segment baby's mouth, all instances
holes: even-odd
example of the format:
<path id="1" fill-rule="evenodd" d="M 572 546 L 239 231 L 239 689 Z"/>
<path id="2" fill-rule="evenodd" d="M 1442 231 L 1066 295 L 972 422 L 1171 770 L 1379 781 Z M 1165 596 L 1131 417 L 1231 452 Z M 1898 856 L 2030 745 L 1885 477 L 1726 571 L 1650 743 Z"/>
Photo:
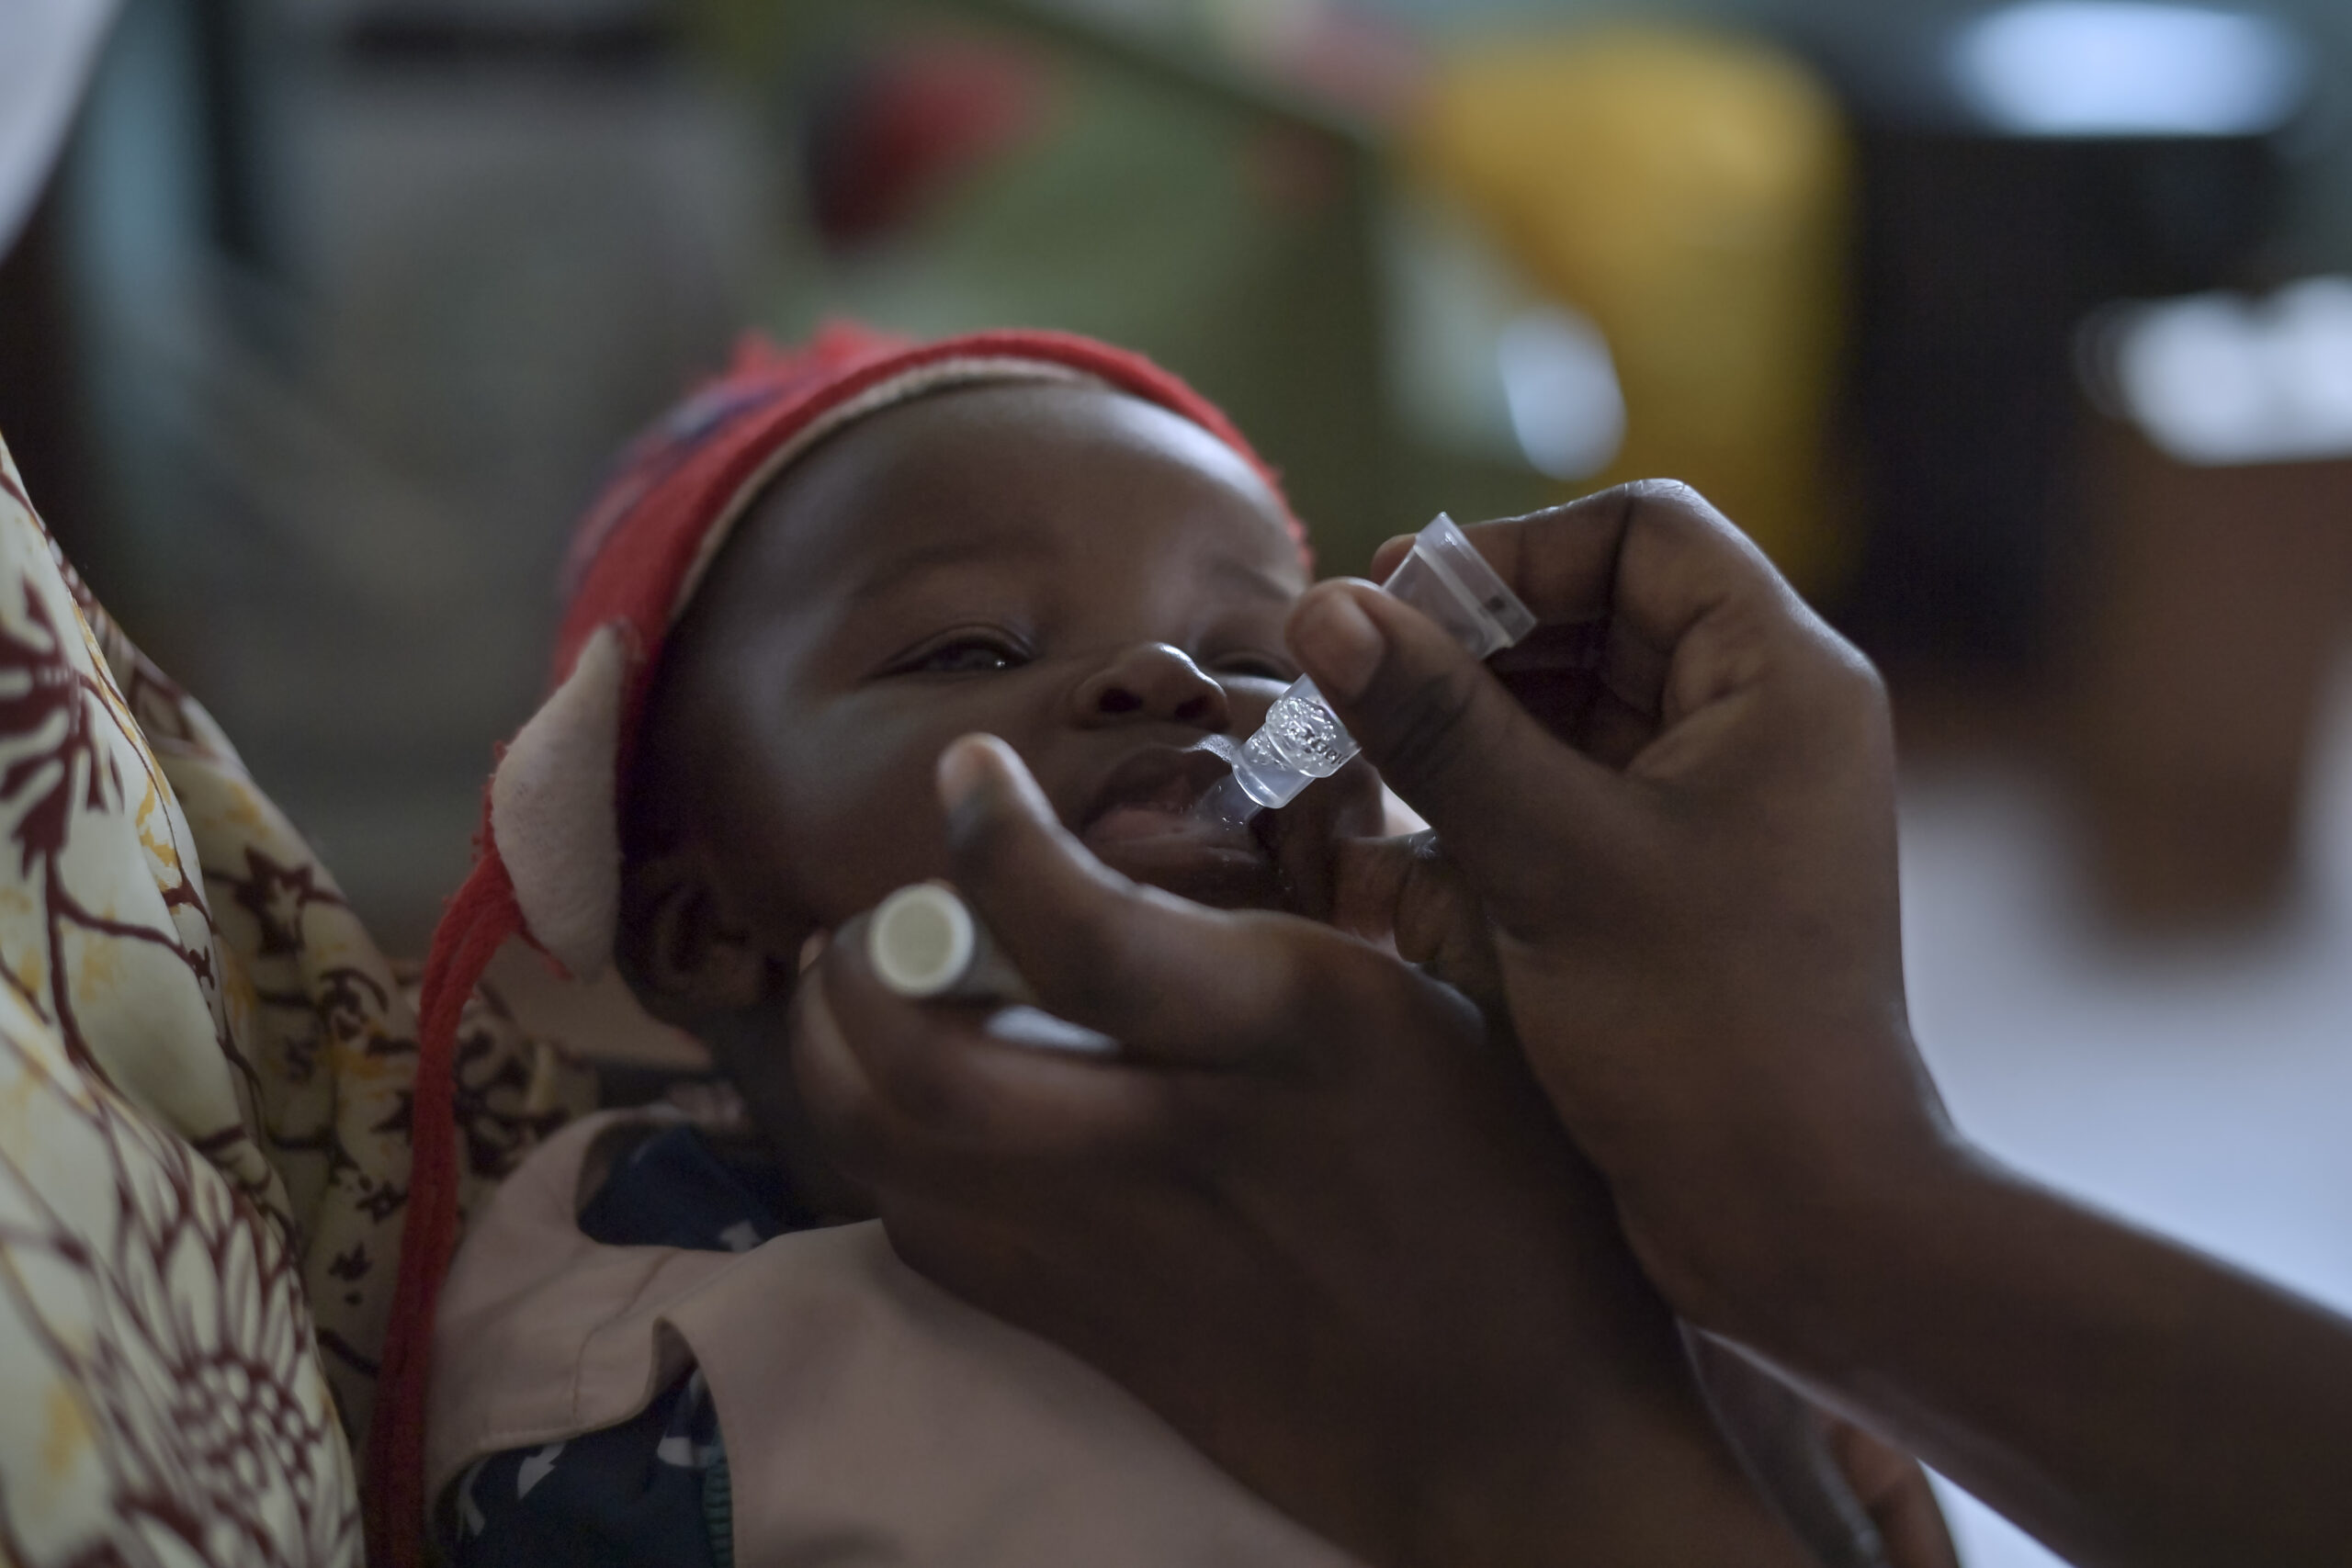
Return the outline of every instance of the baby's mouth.
<path id="1" fill-rule="evenodd" d="M 1194 814 L 1200 796 L 1230 773 L 1227 764 L 1205 748 L 1151 747 L 1130 755 L 1107 775 L 1076 826 L 1079 836 L 1100 859 L 1134 878 L 1211 903 L 1258 902 L 1273 874 L 1273 859 L 1265 843 L 1250 829 Z"/>

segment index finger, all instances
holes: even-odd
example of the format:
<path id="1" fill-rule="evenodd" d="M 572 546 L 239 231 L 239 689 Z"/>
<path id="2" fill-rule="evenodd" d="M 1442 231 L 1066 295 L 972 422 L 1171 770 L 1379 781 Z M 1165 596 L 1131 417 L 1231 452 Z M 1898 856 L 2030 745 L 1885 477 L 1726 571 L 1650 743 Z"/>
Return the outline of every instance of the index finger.
<path id="1" fill-rule="evenodd" d="M 857 942 L 837 944 L 804 978 L 794 1001 L 795 1071 L 807 1113 L 842 1168 L 867 1178 L 953 1183 L 968 1190 L 975 1169 L 1012 1171 L 1029 1163 L 1099 1159 L 1155 1147 L 1181 1109 L 1163 1073 L 1128 1065 L 1119 1055 L 1056 1050 L 1006 1041 L 977 1009 L 931 1007 L 896 996 L 879 984 Z"/>

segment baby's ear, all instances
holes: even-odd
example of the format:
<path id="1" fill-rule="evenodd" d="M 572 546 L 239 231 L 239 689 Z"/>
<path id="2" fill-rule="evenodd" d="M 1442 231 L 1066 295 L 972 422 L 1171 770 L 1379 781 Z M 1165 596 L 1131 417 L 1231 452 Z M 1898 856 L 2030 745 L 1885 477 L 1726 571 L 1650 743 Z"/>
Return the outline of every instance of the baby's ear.
<path id="1" fill-rule="evenodd" d="M 619 925 L 615 942 L 616 962 L 648 1011 L 666 1023 L 689 1030 L 705 1021 L 742 1011 L 768 999 L 775 982 L 775 965 L 750 921 L 741 918 L 728 894 L 691 848 L 632 858 L 624 869 Z"/>

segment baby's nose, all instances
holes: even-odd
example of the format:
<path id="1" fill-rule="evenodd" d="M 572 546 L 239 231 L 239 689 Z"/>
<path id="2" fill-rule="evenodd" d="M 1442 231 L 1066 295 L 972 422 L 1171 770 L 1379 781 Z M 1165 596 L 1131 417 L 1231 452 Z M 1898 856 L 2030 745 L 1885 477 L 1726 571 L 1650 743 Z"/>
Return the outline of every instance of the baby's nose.
<path id="1" fill-rule="evenodd" d="M 1214 732 L 1229 728 L 1230 715 L 1224 688 L 1202 670 L 1182 650 L 1162 642 L 1131 646 L 1078 685 L 1073 694 L 1076 719 L 1088 727 L 1136 720 L 1171 722 Z"/>

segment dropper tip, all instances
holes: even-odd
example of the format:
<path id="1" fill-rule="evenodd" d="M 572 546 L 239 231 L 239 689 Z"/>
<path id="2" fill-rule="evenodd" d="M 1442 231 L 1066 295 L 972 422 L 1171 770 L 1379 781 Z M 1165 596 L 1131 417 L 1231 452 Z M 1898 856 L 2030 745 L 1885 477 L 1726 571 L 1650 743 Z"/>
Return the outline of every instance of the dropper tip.
<path id="1" fill-rule="evenodd" d="M 1195 818 L 1235 828 L 1244 826 L 1264 807 L 1241 787 L 1238 778 L 1229 774 L 1210 787 L 1193 806 L 1193 814 Z"/>

